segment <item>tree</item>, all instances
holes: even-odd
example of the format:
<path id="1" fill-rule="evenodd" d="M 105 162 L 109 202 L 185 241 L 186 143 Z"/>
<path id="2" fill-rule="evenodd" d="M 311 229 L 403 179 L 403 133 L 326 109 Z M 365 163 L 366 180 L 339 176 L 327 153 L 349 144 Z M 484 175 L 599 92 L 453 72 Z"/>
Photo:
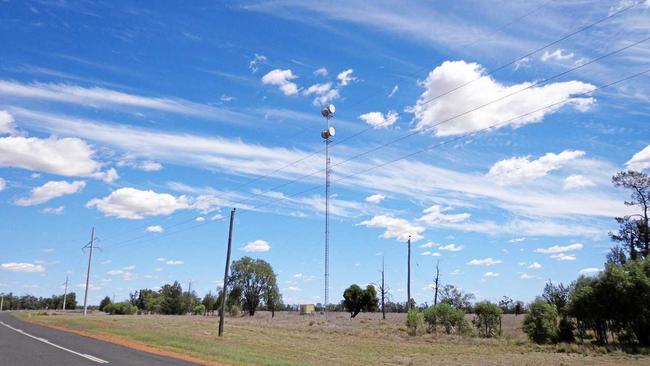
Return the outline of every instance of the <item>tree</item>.
<path id="1" fill-rule="evenodd" d="M 473 321 L 481 336 L 488 338 L 494 337 L 498 333 L 496 327 L 500 327 L 502 311 L 497 305 L 488 301 L 476 303 L 474 307 L 475 317 Z"/>
<path id="2" fill-rule="evenodd" d="M 106 296 L 106 297 L 102 299 L 99 305 L 98 310 L 100 311 L 104 311 L 104 309 L 106 306 L 111 304 L 112 302 L 109 296 Z"/>
<path id="3" fill-rule="evenodd" d="M 162 314 L 181 315 L 187 313 L 186 303 L 184 300 L 182 288 L 179 282 L 176 281 L 172 284 L 166 284 L 161 288 L 160 293 L 161 298 L 159 307 Z"/>
<path id="4" fill-rule="evenodd" d="M 441 299 L 441 303 L 446 303 L 458 309 L 464 309 L 466 310 L 471 308 L 471 302 L 474 298 L 473 294 L 464 293 L 459 289 L 452 285 L 446 285 L 440 290 Z"/>
<path id="5" fill-rule="evenodd" d="M 204 296 L 204 297 L 201 302 L 201 304 L 205 306 L 206 312 L 206 316 L 208 313 L 212 313 L 217 309 L 216 306 L 217 300 L 215 296 L 213 295 L 211 291 Z"/>
<path id="6" fill-rule="evenodd" d="M 438 301 L 439 283 L 439 261 L 437 261 L 436 266 L 436 274 L 434 278 L 434 306 L 437 305 Z"/>
<path id="7" fill-rule="evenodd" d="M 640 213 L 621 217 L 616 217 L 615 219 L 619 225 L 619 229 L 617 233 L 610 233 L 610 236 L 613 241 L 621 243 L 627 252 L 629 259 L 634 260 L 640 257 L 645 259 L 650 253 L 650 229 L 649 225 L 650 205 L 650 177 L 644 173 L 630 170 L 617 173 L 612 179 L 612 181 L 615 187 L 622 187 L 632 191 L 630 201 L 624 201 L 625 205 L 640 208 Z M 613 258 L 620 260 L 620 252 L 614 253 Z"/>
<path id="8" fill-rule="evenodd" d="M 232 272 L 229 282 L 234 287 L 239 287 L 242 291 L 244 307 L 248 312 L 250 316 L 253 316 L 257 308 L 265 296 L 267 292 L 271 290 L 277 281 L 276 276 L 270 264 L 264 260 L 251 258 L 247 256 L 233 262 L 232 267 Z"/>
<path id="9" fill-rule="evenodd" d="M 344 296 L 343 304 L 344 308 L 351 314 L 351 318 L 354 318 L 360 311 L 374 311 L 377 309 L 378 301 L 375 287 L 369 284 L 365 290 L 360 287 L 359 285 L 353 284 L 344 291 L 343 298 Z"/>
<path id="10" fill-rule="evenodd" d="M 567 305 L 569 301 L 569 296 L 570 288 L 560 283 L 556 285 L 552 281 L 548 281 L 545 286 L 542 297 L 549 303 L 555 305 L 556 309 L 559 314 L 565 314 L 566 312 Z"/>
<path id="11" fill-rule="evenodd" d="M 514 301 L 510 298 L 507 296 L 503 296 L 501 300 L 500 300 L 498 304 L 499 306 L 505 314 L 510 313 L 513 308 Z"/>
<path id="12" fill-rule="evenodd" d="M 271 311 L 272 317 L 273 319 L 275 314 L 276 309 L 282 305 L 282 296 L 276 283 L 274 282 L 269 284 L 264 292 L 264 299 L 267 309 Z"/>
<path id="13" fill-rule="evenodd" d="M 381 304 L 382 318 L 384 320 L 386 319 L 385 312 L 385 306 L 386 306 L 385 302 L 388 298 L 390 289 L 386 286 L 385 281 L 385 269 L 383 257 L 382 258 L 381 283 L 379 286 L 376 286 L 379 290 Z"/>
<path id="14" fill-rule="evenodd" d="M 519 300 L 517 301 L 516 301 L 513 307 L 513 312 L 514 310 L 515 317 L 523 312 L 524 312 L 524 308 L 525 306 L 523 302 Z"/>
<path id="15" fill-rule="evenodd" d="M 557 324 L 558 313 L 554 304 L 550 303 L 542 298 L 537 298 L 534 302 L 530 304 L 528 314 L 525 316 L 522 328 L 531 340 L 539 344 L 550 343 L 557 341 L 559 332 Z"/>
<path id="16" fill-rule="evenodd" d="M 409 335 L 414 336 L 423 334 L 425 331 L 425 325 L 424 318 L 422 313 L 416 309 L 409 309 L 407 315 L 406 326 L 407 324 L 407 331 Z"/>
<path id="17" fill-rule="evenodd" d="M 428 323 L 428 332 L 435 332 L 438 324 L 442 326 L 447 334 L 451 334 L 454 330 L 458 332 L 462 331 L 466 324 L 464 317 L 466 313 L 461 309 L 457 309 L 446 303 L 441 303 L 428 308 L 423 312 L 425 321 Z"/>

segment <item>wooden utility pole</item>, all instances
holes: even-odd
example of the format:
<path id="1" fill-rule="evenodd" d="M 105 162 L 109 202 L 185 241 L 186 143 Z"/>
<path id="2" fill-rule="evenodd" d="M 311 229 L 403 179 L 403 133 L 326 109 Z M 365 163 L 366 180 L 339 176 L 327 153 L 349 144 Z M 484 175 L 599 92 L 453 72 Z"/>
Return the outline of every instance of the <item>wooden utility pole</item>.
<path id="1" fill-rule="evenodd" d="M 4 311 L 3 310 L 4 298 L 4 294 L 2 294 L 0 298 L 0 312 Z"/>
<path id="2" fill-rule="evenodd" d="M 68 280 L 68 276 L 66 276 L 65 287 L 63 301 L 63 305 L 62 310 L 65 311 L 66 309 L 66 300 L 67 296 Z"/>
<path id="3" fill-rule="evenodd" d="M 94 226 L 91 231 L 91 239 L 89 245 L 90 249 L 89 254 L 88 266 L 87 271 L 86 282 L 84 300 L 84 316 L 88 315 L 87 314 L 87 301 L 90 277 L 93 251 L 95 236 L 95 231 Z"/>
<path id="4" fill-rule="evenodd" d="M 434 306 L 437 305 L 438 299 L 439 280 L 439 261 L 438 259 L 436 266 L 436 274 L 434 284 L 435 282 L 435 289 L 434 302 Z"/>
<path id="5" fill-rule="evenodd" d="M 411 272 L 410 268 L 411 260 L 411 236 L 409 236 L 408 239 L 408 251 L 407 272 L 407 310 L 411 310 L 411 294 L 410 287 L 411 281 L 410 276 Z"/>
<path id="6" fill-rule="evenodd" d="M 235 214 L 235 207 L 231 211 L 229 228 L 229 232 L 227 249 L 227 253 L 223 285 L 221 298 L 220 317 L 219 325 L 218 336 L 223 336 L 224 322 L 224 317 L 225 307 L 227 296 L 226 297 L 227 289 L 227 284 L 229 273 L 229 268 L 231 252 L 232 239 L 234 218 Z"/>

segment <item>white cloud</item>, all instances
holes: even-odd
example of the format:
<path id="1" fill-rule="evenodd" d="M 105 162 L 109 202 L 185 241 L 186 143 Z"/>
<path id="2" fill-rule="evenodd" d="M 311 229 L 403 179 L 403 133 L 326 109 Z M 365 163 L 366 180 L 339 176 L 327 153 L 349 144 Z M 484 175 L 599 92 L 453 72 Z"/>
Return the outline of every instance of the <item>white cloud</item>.
<path id="1" fill-rule="evenodd" d="M 101 199 L 97 198 L 90 200 L 86 205 L 87 208 L 95 207 L 107 216 L 112 216 L 129 219 L 141 219 L 147 216 L 169 215 L 178 210 L 189 208 L 187 197 L 183 196 L 178 197 L 165 193 L 157 193 L 151 190 L 142 190 L 126 187 L 114 191 L 109 195 Z"/>
<path id="2" fill-rule="evenodd" d="M 181 265 L 185 263 L 184 261 L 178 260 L 166 260 L 165 263 L 167 265 Z"/>
<path id="3" fill-rule="evenodd" d="M 15 128 L 14 119 L 12 115 L 8 112 L 6 111 L 0 110 L 0 135 L 5 134 L 9 134 L 13 133 Z"/>
<path id="4" fill-rule="evenodd" d="M 299 288 L 294 286 L 290 286 L 285 289 L 288 291 L 296 292 L 301 291 L 301 288 Z"/>
<path id="5" fill-rule="evenodd" d="M 538 248 L 533 251 L 537 253 L 550 254 L 563 253 L 569 251 L 581 250 L 584 246 L 582 243 L 575 243 L 564 246 L 561 246 L 555 245 L 551 247 L 547 248 Z"/>
<path id="6" fill-rule="evenodd" d="M 446 61 L 431 71 L 427 78 L 422 84 L 426 90 L 421 95 L 415 106 L 408 108 L 408 112 L 415 113 L 416 130 L 425 130 L 433 128 L 437 136 L 458 135 L 485 129 L 498 123 L 494 128 L 506 127 L 506 122 L 514 127 L 542 121 L 545 116 L 555 112 L 566 105 L 572 105 L 581 110 L 585 110 L 595 101 L 591 98 L 570 98 L 571 96 L 595 90 L 593 85 L 577 81 L 571 81 L 546 84 L 542 86 L 534 86 L 529 82 L 506 86 L 492 79 L 479 64 L 462 61 Z M 466 86 L 434 100 L 440 94 L 467 83 Z M 555 106 L 543 109 L 550 104 L 562 101 Z M 479 107 L 476 111 L 468 112 L 468 110 Z M 518 94 L 506 97 L 514 92 Z M 503 96 L 503 100 L 495 101 Z M 473 101 L 470 105 L 466 101 Z"/>
<path id="7" fill-rule="evenodd" d="M 205 221 L 205 217 L 199 216 L 200 217 L 196 217 L 195 220 L 197 222 L 203 222 Z"/>
<path id="8" fill-rule="evenodd" d="M 520 276 L 520 279 L 533 279 L 538 277 L 534 276 L 533 276 L 526 273 L 522 273 Z"/>
<path id="9" fill-rule="evenodd" d="M 155 233 L 161 233 L 165 230 L 164 229 L 162 226 L 158 225 L 150 225 L 152 226 L 148 226 L 145 230 L 146 232 Z"/>
<path id="10" fill-rule="evenodd" d="M 385 195 L 379 194 L 374 194 L 365 198 L 365 201 L 371 203 L 377 204 L 381 202 L 386 198 Z"/>
<path id="11" fill-rule="evenodd" d="M 268 85 L 273 85 L 278 86 L 281 91 L 287 96 L 294 95 L 298 93 L 298 87 L 295 83 L 291 81 L 297 78 L 290 69 L 283 70 L 279 69 L 274 69 L 265 75 L 261 79 L 262 83 Z"/>
<path id="12" fill-rule="evenodd" d="M 42 139 L 33 137 L 10 136 L 0 138 L 0 167 L 8 167 L 19 168 L 64 176 L 92 176 L 99 171 L 101 164 L 93 160 L 94 150 L 82 140 L 77 138 L 61 138 L 51 137 L 47 139 Z"/>
<path id="13" fill-rule="evenodd" d="M 127 154 L 119 160 L 116 164 L 119 167 L 128 167 L 141 170 L 148 172 L 158 171 L 163 168 L 162 164 L 150 160 L 138 161 L 133 155 Z"/>
<path id="14" fill-rule="evenodd" d="M 271 250 L 271 247 L 267 241 L 263 240 L 256 240 L 248 243 L 240 249 L 246 252 L 267 252 Z"/>
<path id="15" fill-rule="evenodd" d="M 514 70 L 516 71 L 520 69 L 520 68 L 524 68 L 529 67 L 530 59 L 529 57 L 525 57 L 515 61 L 514 66 Z"/>
<path id="16" fill-rule="evenodd" d="M 556 49 L 555 51 L 551 52 L 547 51 L 546 49 L 540 59 L 545 62 L 549 60 L 551 60 L 562 61 L 571 59 L 574 57 L 574 53 L 565 52 L 563 49 Z"/>
<path id="17" fill-rule="evenodd" d="M 320 106 L 326 104 L 340 97 L 338 89 L 333 89 L 331 81 L 326 83 L 312 85 L 303 91 L 303 95 L 309 96 L 310 95 L 317 95 L 313 101 L 313 105 Z"/>
<path id="18" fill-rule="evenodd" d="M 484 273 L 483 277 L 487 278 L 491 278 L 498 277 L 499 275 L 499 273 L 491 272 L 487 272 L 485 273 Z"/>
<path id="19" fill-rule="evenodd" d="M 372 219 L 363 221 L 359 225 L 365 226 L 371 228 L 384 228 L 385 232 L 380 237 L 387 239 L 395 238 L 399 241 L 404 242 L 408 241 L 410 235 L 413 243 L 424 238 L 421 234 L 425 231 L 424 227 L 413 224 L 406 220 L 384 215 L 376 215 Z"/>
<path id="20" fill-rule="evenodd" d="M 471 217 L 471 214 L 467 213 L 453 214 L 443 214 L 453 208 L 449 207 L 443 207 L 439 205 L 433 205 L 423 211 L 424 215 L 418 220 L 429 225 L 433 225 L 441 223 L 456 223 L 465 221 Z"/>
<path id="21" fill-rule="evenodd" d="M 467 261 L 467 265 L 488 266 L 492 266 L 503 262 L 500 260 L 496 260 L 490 257 L 486 258 L 480 259 L 474 259 L 468 262 Z"/>
<path id="22" fill-rule="evenodd" d="M 101 290 L 101 287 L 93 285 L 92 283 L 89 283 L 88 288 L 91 291 L 97 291 Z M 84 289 L 86 288 L 86 284 L 84 283 L 80 283 L 76 285 L 77 288 Z"/>
<path id="23" fill-rule="evenodd" d="M 437 257 L 441 256 L 441 254 L 437 252 L 426 251 L 421 253 L 422 256 L 428 256 Z"/>
<path id="24" fill-rule="evenodd" d="M 628 169 L 632 170 L 641 171 L 646 169 L 650 167 L 650 144 L 643 149 L 635 154 L 633 156 L 626 164 Z"/>
<path id="25" fill-rule="evenodd" d="M 27 273 L 44 272 L 46 268 L 39 264 L 18 262 L 10 262 L 6 263 L 0 264 L 0 269 L 4 271 L 15 272 L 25 272 Z"/>
<path id="26" fill-rule="evenodd" d="M 267 57 L 266 56 L 255 53 L 254 57 L 249 63 L 249 68 L 253 73 L 257 72 L 259 68 L 259 64 L 263 64 L 267 61 Z"/>
<path id="27" fill-rule="evenodd" d="M 441 246 L 437 249 L 443 251 L 456 252 L 460 251 L 465 247 L 454 244 L 451 244 L 447 245 Z"/>
<path id="28" fill-rule="evenodd" d="M 325 77 L 328 76 L 328 70 L 324 67 L 322 67 L 314 71 L 314 75 L 317 76 L 321 76 Z"/>
<path id="29" fill-rule="evenodd" d="M 395 85 L 392 89 L 390 93 L 388 94 L 388 98 L 392 98 L 399 89 L 399 86 L 397 85 Z"/>
<path id="30" fill-rule="evenodd" d="M 564 261 L 571 260 L 571 261 L 576 260 L 576 256 L 577 255 L 573 254 L 557 253 L 559 254 L 554 254 L 549 257 L 560 261 Z"/>
<path id="31" fill-rule="evenodd" d="M 564 181 L 564 189 L 567 190 L 578 188 L 593 186 L 595 185 L 595 183 L 587 178 L 581 175 L 572 175 L 567 177 Z"/>
<path id="32" fill-rule="evenodd" d="M 548 153 L 536 160 L 529 160 L 529 157 L 515 157 L 499 161 L 492 166 L 486 176 L 500 184 L 507 185 L 518 184 L 530 181 L 546 176 L 549 172 L 559 169 L 568 162 L 584 156 L 586 152 L 577 150 L 566 150 L 558 154 L 552 153 Z"/>
<path id="33" fill-rule="evenodd" d="M 6 188 L 7 184 L 5 179 L 1 178 L 0 179 L 0 191 L 4 190 Z"/>
<path id="34" fill-rule="evenodd" d="M 589 268 L 585 268 L 579 271 L 579 274 L 582 275 L 591 275 L 596 274 L 602 271 L 604 269 L 600 268 L 590 267 Z"/>
<path id="35" fill-rule="evenodd" d="M 347 86 L 350 82 L 358 81 L 356 77 L 352 76 L 353 70 L 354 69 L 347 69 L 337 75 L 337 79 L 339 83 L 339 85 L 343 86 Z"/>
<path id="36" fill-rule="evenodd" d="M 419 246 L 421 248 L 431 248 L 439 246 L 440 245 L 432 241 L 428 241 L 428 242 Z"/>
<path id="37" fill-rule="evenodd" d="M 542 265 L 539 263 L 535 261 L 536 262 L 531 263 L 527 268 L 532 269 L 538 269 L 542 268 Z"/>
<path id="38" fill-rule="evenodd" d="M 384 128 L 390 126 L 396 122 L 399 118 L 399 114 L 394 111 L 390 111 L 385 115 L 381 112 L 369 112 L 361 115 L 357 117 L 375 128 Z"/>
<path id="39" fill-rule="evenodd" d="M 41 186 L 32 189 L 29 197 L 20 198 L 15 201 L 15 204 L 21 206 L 29 206 L 41 204 L 49 201 L 55 198 L 76 193 L 80 191 L 85 187 L 86 183 L 83 181 L 65 182 L 67 181 L 50 181 Z"/>
<path id="40" fill-rule="evenodd" d="M 108 275 L 113 276 L 123 275 L 124 273 L 124 271 L 122 270 L 111 270 L 107 272 Z"/>
<path id="41" fill-rule="evenodd" d="M 525 237 L 521 237 L 519 238 L 514 238 L 509 240 L 508 242 L 511 243 L 519 243 L 525 241 L 526 239 Z"/>
<path id="42" fill-rule="evenodd" d="M 47 207 L 42 209 L 41 212 L 44 213 L 56 215 L 60 215 L 64 213 L 65 207 L 66 206 L 60 205 L 62 206 L 54 207 Z"/>

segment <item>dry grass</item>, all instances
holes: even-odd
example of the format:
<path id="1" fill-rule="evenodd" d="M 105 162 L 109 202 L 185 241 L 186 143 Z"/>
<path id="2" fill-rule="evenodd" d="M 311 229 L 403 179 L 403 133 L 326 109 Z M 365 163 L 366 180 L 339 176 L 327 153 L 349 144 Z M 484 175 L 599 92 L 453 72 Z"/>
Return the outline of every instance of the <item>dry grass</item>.
<path id="1" fill-rule="evenodd" d="M 609 353 L 604 349 L 585 346 L 538 346 L 530 343 L 520 329 L 522 317 L 504 316 L 502 338 L 488 339 L 431 334 L 419 337 L 409 337 L 404 330 L 405 314 L 387 314 L 387 320 L 382 322 L 380 314 L 359 314 L 355 320 L 343 313 L 330 313 L 328 321 L 322 315 L 302 316 L 295 313 L 278 313 L 272 320 L 269 313 L 259 311 L 255 317 L 227 318 L 225 338 L 217 338 L 217 318 L 194 316 L 112 316 L 94 314 L 86 318 L 76 315 L 38 316 L 20 315 L 27 320 L 36 323 L 55 326 L 95 336 L 102 335 L 125 341 L 131 341 L 157 349 L 211 362 L 236 365 L 484 365 L 535 365 L 558 364 L 608 365 L 619 364 L 650 364 L 650 357 L 625 355 L 621 353 Z"/>

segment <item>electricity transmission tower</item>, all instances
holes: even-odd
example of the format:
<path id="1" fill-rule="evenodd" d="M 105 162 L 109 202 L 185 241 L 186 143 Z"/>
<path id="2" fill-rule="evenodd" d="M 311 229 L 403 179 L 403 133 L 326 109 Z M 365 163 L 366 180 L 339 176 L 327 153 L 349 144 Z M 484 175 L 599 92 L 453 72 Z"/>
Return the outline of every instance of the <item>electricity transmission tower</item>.
<path id="1" fill-rule="evenodd" d="M 84 248 L 90 247 L 89 253 L 89 257 L 87 270 L 85 290 L 84 299 L 84 316 L 88 315 L 87 314 L 87 301 L 89 285 L 90 276 L 91 272 L 91 268 L 93 252 L 95 237 L 95 231 L 94 226 L 91 231 L 91 239 L 89 243 Z"/>
<path id="2" fill-rule="evenodd" d="M 332 138 L 335 134 L 335 129 L 330 124 L 330 119 L 335 112 L 335 106 L 331 103 L 330 105 L 322 109 L 321 114 L 326 118 L 327 124 L 327 128 L 321 132 L 321 136 L 325 141 L 326 165 L 326 169 L 325 173 L 326 177 L 325 194 L 325 245 L 324 292 L 324 304 L 325 316 L 327 320 L 327 308 L 329 300 L 329 230 L 330 188 L 331 164 L 329 153 L 329 146 Z"/>

